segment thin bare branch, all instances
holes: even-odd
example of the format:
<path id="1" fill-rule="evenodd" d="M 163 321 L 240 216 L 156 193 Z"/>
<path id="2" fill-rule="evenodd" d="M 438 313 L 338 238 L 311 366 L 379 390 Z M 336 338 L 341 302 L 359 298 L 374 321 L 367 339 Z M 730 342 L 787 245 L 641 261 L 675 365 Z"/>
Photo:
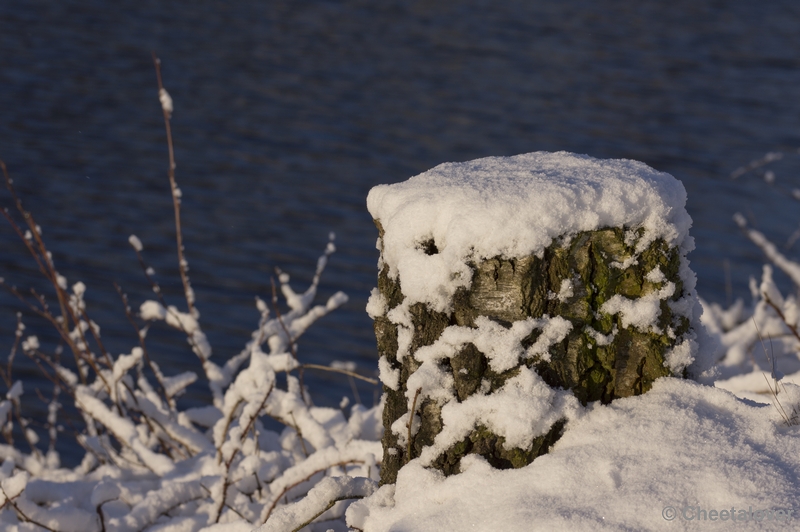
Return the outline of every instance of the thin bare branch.
<path id="1" fill-rule="evenodd" d="M 6 503 L 11 505 L 22 520 L 33 524 L 51 532 L 58 532 L 57 530 L 37 521 L 30 517 L 25 514 L 14 501 L 13 499 L 8 497 L 4 489 L 0 485 L 0 491 L 2 491 L 6 499 Z"/>
<path id="2" fill-rule="evenodd" d="M 789 323 L 781 309 L 765 294 L 763 294 L 764 300 L 777 314 L 798 341 L 800 341 L 800 333 L 795 326 Z"/>
<path id="3" fill-rule="evenodd" d="M 312 369 L 342 374 L 367 382 L 374 385 L 380 384 L 378 380 L 363 376 L 355 372 L 343 369 L 315 364 L 301 364 L 298 368 L 308 369 Z"/>
<path id="4" fill-rule="evenodd" d="M 297 360 L 297 350 L 296 345 L 292 336 L 284 321 L 278 305 L 278 300 L 275 282 L 273 277 L 270 278 L 272 293 L 272 301 L 276 316 L 284 332 L 290 348 L 290 351 L 294 359 Z"/>
<path id="5" fill-rule="evenodd" d="M 142 332 L 132 314 L 130 308 L 126 294 L 122 291 L 120 286 L 116 283 L 113 284 L 122 301 L 126 317 L 136 332 L 140 347 L 142 350 L 144 358 L 154 375 L 158 386 L 159 393 L 170 408 L 175 409 L 175 404 L 174 399 L 168 396 L 165 385 L 163 383 L 161 372 L 155 367 L 149 355 Z"/>
<path id="6" fill-rule="evenodd" d="M 194 297 L 187 272 L 188 264 L 184 256 L 184 249 L 182 236 L 180 212 L 181 192 L 177 185 L 175 177 L 175 168 L 176 168 L 170 122 L 171 116 L 171 100 L 163 85 L 161 73 L 161 61 L 153 51 L 153 59 L 156 72 L 159 92 L 159 99 L 162 103 L 162 110 L 164 118 L 169 158 L 169 168 L 168 173 L 173 201 L 179 269 L 189 312 L 193 317 L 197 314 L 194 303 Z M 167 99 L 170 104 L 166 104 Z"/>

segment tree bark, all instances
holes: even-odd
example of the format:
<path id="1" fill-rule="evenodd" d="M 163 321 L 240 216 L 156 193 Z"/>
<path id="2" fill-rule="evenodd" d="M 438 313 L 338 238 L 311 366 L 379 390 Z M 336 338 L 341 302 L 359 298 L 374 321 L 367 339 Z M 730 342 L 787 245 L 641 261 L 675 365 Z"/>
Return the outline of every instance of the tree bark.
<path id="1" fill-rule="evenodd" d="M 410 410 L 406 382 L 421 364 L 413 355 L 421 347 L 433 344 L 448 326 L 475 327 L 478 316 L 485 316 L 507 327 L 522 319 L 561 316 L 573 325 L 566 338 L 549 348 L 549 356 L 529 359 L 520 362 L 535 370 L 550 387 L 570 390 L 583 405 L 596 400 L 609 404 L 613 399 L 646 393 L 655 379 L 672 374 L 664 358 L 689 329 L 688 319 L 674 312 L 670 304 L 684 297 L 680 273 L 680 252 L 659 239 L 637 254 L 629 231 L 624 228 L 610 228 L 581 233 L 552 243 L 541 257 L 510 258 L 496 257 L 470 265 L 473 273 L 470 287 L 456 292 L 450 314 L 433 311 L 421 302 L 409 307 L 414 329 L 409 354 L 398 361 L 398 327 L 386 313 L 404 302 L 402 287 L 391 277 L 385 264 L 378 276 L 378 288 L 385 301 L 387 312 L 373 320 L 379 353 L 400 375 L 397 390 L 385 385 L 383 456 L 381 484 L 395 483 L 399 469 L 429 446 L 442 429 L 441 406 L 426 397 L 414 408 L 422 423 L 409 442 L 402 446 L 391 425 Z M 432 466 L 447 475 L 457 473 L 461 457 L 472 452 L 481 455 L 496 468 L 516 468 L 525 466 L 544 453 L 559 439 L 564 426 L 564 420 L 555 423 L 548 433 L 536 438 L 528 449 L 506 449 L 503 438 L 478 425 L 469 436 L 440 455 Z M 441 366 L 452 374 L 456 397 L 460 403 L 477 392 L 491 394 L 519 372 L 519 366 L 498 374 L 490 368 L 485 354 L 469 343 L 455 355 L 443 361 Z M 617 295 L 633 301 L 662 289 L 669 283 L 674 283 L 674 293 L 658 301 L 660 311 L 656 326 L 643 331 L 633 325 L 623 326 L 623 315 L 602 312 L 600 307 Z M 541 331 L 536 330 L 521 342 L 526 348 L 534 343 Z M 431 241 L 421 245 L 428 255 L 438 252 Z M 375 220 L 382 242 L 383 232 L 380 221 Z M 650 274 L 658 268 L 664 276 Z"/>

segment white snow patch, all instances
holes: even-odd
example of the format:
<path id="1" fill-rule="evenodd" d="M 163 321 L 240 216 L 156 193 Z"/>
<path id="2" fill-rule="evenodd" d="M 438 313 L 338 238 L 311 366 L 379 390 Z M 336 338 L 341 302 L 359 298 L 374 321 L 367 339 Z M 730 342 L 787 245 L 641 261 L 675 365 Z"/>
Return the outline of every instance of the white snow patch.
<path id="1" fill-rule="evenodd" d="M 36 351 L 40 348 L 40 344 L 37 336 L 32 335 L 26 338 L 28 339 L 22 341 L 21 346 L 24 352 Z"/>
<path id="2" fill-rule="evenodd" d="M 387 312 L 387 303 L 385 298 L 377 288 L 373 288 L 367 303 L 366 310 L 367 313 L 373 320 Z"/>
<path id="3" fill-rule="evenodd" d="M 548 293 L 548 300 L 557 299 L 561 302 L 564 302 L 574 295 L 573 286 L 572 281 L 568 279 L 563 279 L 560 285 L 559 291 L 557 294 L 552 291 Z"/>
<path id="4" fill-rule="evenodd" d="M 535 371 L 523 366 L 518 375 L 511 378 L 500 389 L 489 395 L 474 394 L 462 402 L 452 401 L 444 405 L 441 412 L 444 429 L 436 436 L 433 444 L 424 448 L 419 459 L 423 465 L 429 465 L 443 452 L 464 438 L 479 425 L 483 425 L 497 435 L 505 438 L 504 445 L 506 449 L 529 447 L 535 437 L 545 434 L 556 421 L 578 415 L 579 403 L 572 393 L 551 389 Z"/>
<path id="5" fill-rule="evenodd" d="M 618 294 L 613 296 L 601 306 L 600 311 L 612 315 L 620 314 L 623 327 L 633 326 L 643 332 L 653 331 L 657 334 L 661 334 L 661 329 L 656 325 L 661 313 L 660 302 L 672 296 L 675 290 L 675 283 L 669 282 L 657 292 L 653 292 L 635 299 L 629 299 Z"/>
<path id="6" fill-rule="evenodd" d="M 133 235 L 130 235 L 128 240 L 130 244 L 134 249 L 135 251 L 140 252 L 141 252 L 143 248 L 141 240 L 135 235 L 131 234 Z"/>
<path id="7" fill-rule="evenodd" d="M 655 268 L 646 274 L 645 279 L 652 283 L 661 283 L 666 281 L 666 277 L 662 271 L 661 271 L 660 267 L 656 266 Z"/>
<path id="8" fill-rule="evenodd" d="M 345 371 L 354 372 L 357 370 L 357 364 L 352 361 L 343 361 L 335 360 L 330 362 L 330 367 L 341 370 Z"/>
<path id="9" fill-rule="evenodd" d="M 622 262 L 614 261 L 610 263 L 610 266 L 619 269 L 626 269 L 633 265 L 638 264 L 638 260 L 636 255 L 629 257 Z"/>
<path id="10" fill-rule="evenodd" d="M 14 383 L 7 393 L 6 395 L 7 399 L 12 400 L 18 400 L 23 392 L 23 382 L 18 380 L 14 382 Z"/>
<path id="11" fill-rule="evenodd" d="M 572 323 L 558 315 L 548 319 L 546 315 L 543 319 L 547 321 L 542 328 L 542 332 L 535 342 L 528 349 L 526 353 L 528 357 L 538 356 L 541 360 L 550 361 L 549 347 L 563 340 L 572 329 Z"/>
<path id="12" fill-rule="evenodd" d="M 18 473 L 12 477 L 3 479 L 0 483 L 2 490 L 0 493 L 0 504 L 5 505 L 6 501 L 8 500 L 17 498 L 24 490 L 29 480 L 29 474 L 23 471 Z"/>
<path id="13" fill-rule="evenodd" d="M 162 110 L 169 116 L 171 116 L 173 109 L 173 101 L 166 89 L 162 88 L 159 91 L 159 99 L 162 106 Z"/>
<path id="14" fill-rule="evenodd" d="M 584 330 L 588 335 L 593 338 L 598 346 L 603 346 L 608 345 L 612 343 L 618 331 L 617 325 L 614 325 L 612 330 L 610 334 L 604 335 L 587 325 Z"/>
<path id="15" fill-rule="evenodd" d="M 670 349 L 666 352 L 664 365 L 669 368 L 674 376 L 679 376 L 683 369 L 689 366 L 694 362 L 696 354 L 698 350 L 698 345 L 694 338 L 686 338 L 679 344 Z"/>
<path id="16" fill-rule="evenodd" d="M 378 363 L 380 381 L 389 388 L 396 391 L 399 387 L 400 371 L 399 369 L 393 368 L 385 356 L 381 356 Z"/>

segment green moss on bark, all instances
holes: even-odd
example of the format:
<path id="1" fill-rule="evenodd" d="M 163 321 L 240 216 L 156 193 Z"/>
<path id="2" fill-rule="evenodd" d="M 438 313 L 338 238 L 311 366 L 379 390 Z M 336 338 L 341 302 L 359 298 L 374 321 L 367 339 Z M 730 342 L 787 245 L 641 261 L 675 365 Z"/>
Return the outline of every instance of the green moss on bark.
<path id="1" fill-rule="evenodd" d="M 420 347 L 433 344 L 448 325 L 475 327 L 476 317 L 485 316 L 506 326 L 529 317 L 560 316 L 572 323 L 572 329 L 563 340 L 550 348 L 548 358 L 520 361 L 534 369 L 551 387 L 569 389 L 584 404 L 594 401 L 609 402 L 616 398 L 645 393 L 656 379 L 671 373 L 664 363 L 665 353 L 687 332 L 689 325 L 687 318 L 674 315 L 668 303 L 684 296 L 679 274 L 681 254 L 660 239 L 637 254 L 633 242 L 642 237 L 641 232 L 630 233 L 620 227 L 581 233 L 551 244 L 542 255 L 511 259 L 496 257 L 471 265 L 473 272 L 471 286 L 456 291 L 450 315 L 434 312 L 422 304 L 410 305 L 409 310 L 413 324 L 413 336 L 409 355 L 397 361 L 397 326 L 383 316 L 374 320 L 379 353 L 400 371 L 400 386 L 397 391 L 386 388 L 384 455 L 381 483 L 394 483 L 399 468 L 433 442 L 441 427 L 440 408 L 426 400 L 416 409 L 422 420 L 420 431 L 413 437 L 410 458 L 390 430 L 391 424 L 407 412 L 406 381 L 419 365 L 412 355 Z M 456 472 L 461 457 L 468 453 L 479 453 L 497 468 L 522 467 L 546 451 L 560 436 L 564 423 L 558 423 L 528 449 L 504 449 L 504 439 L 480 426 L 464 440 L 442 454 L 432 466 L 447 474 Z M 442 369 L 452 373 L 456 400 L 464 401 L 476 393 L 493 393 L 518 372 L 517 368 L 498 375 L 492 371 L 484 354 L 470 343 L 450 358 L 442 361 Z M 665 282 L 675 283 L 674 295 L 660 303 L 661 313 L 657 323 L 660 333 L 623 327 L 620 316 L 601 313 L 600 308 L 616 294 L 633 300 L 662 289 Z M 403 302 L 402 289 L 383 267 L 379 275 L 378 286 L 390 310 Z M 646 275 L 658 267 L 665 277 L 664 282 L 653 282 Z M 539 331 L 534 331 L 522 344 L 526 348 L 536 341 Z M 436 253 L 435 245 L 422 243 L 422 250 Z M 569 282 L 570 291 L 561 292 L 563 281 Z"/>
<path id="2" fill-rule="evenodd" d="M 505 438 L 498 436 L 481 424 L 465 438 L 440 455 L 434 462 L 432 466 L 448 476 L 460 472 L 460 460 L 468 454 L 477 454 L 483 457 L 494 467 L 500 469 L 520 468 L 530 464 L 537 457 L 545 454 L 554 443 L 561 437 L 565 423 L 563 419 L 553 425 L 547 433 L 534 439 L 529 448 L 506 448 Z"/>

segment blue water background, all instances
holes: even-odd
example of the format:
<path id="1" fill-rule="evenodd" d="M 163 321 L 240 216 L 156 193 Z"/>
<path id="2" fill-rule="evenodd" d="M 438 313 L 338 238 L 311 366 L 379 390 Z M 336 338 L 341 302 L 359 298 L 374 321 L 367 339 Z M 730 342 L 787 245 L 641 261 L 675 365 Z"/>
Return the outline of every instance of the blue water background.
<path id="1" fill-rule="evenodd" d="M 375 374 L 376 358 L 371 322 L 363 309 L 377 274 L 376 231 L 364 204 L 373 185 L 401 181 L 443 162 L 545 150 L 566 150 L 594 156 L 637 159 L 679 178 L 687 188 L 697 250 L 690 256 L 701 296 L 723 304 L 738 296 L 749 298 L 747 278 L 760 273 L 763 257 L 737 230 L 731 218 L 739 210 L 777 242 L 784 243 L 799 225 L 796 202 L 754 176 L 732 181 L 728 175 L 737 167 L 774 149 L 795 150 L 800 144 L 800 4 L 793 0 L 767 2 L 690 0 L 666 2 L 564 1 L 451 2 L 397 1 L 80 1 L 6 0 L 0 4 L 0 150 L 28 207 L 34 213 L 59 269 L 69 280 L 86 282 L 90 315 L 101 325 L 106 346 L 114 353 L 130 352 L 135 340 L 112 283 L 119 282 L 135 306 L 152 297 L 127 240 L 131 233 L 138 235 L 170 303 L 181 305 L 163 123 L 150 51 L 162 58 L 164 82 L 176 104 L 173 122 L 186 251 L 203 324 L 219 362 L 240 351 L 258 320 L 253 297 L 270 298 L 270 279 L 276 266 L 292 274 L 295 289 L 305 288 L 330 231 L 337 233 L 337 248 L 321 285 L 322 298 L 343 289 L 351 302 L 313 327 L 300 342 L 300 358 L 306 362 L 355 361 L 361 373 Z M 46 288 L 34 264 L 7 225 L 0 224 L 0 276 L 16 286 Z M 200 367 L 180 336 L 161 330 L 152 333 L 150 352 L 168 374 Z M 307 376 L 317 403 L 335 405 L 343 395 L 353 396 L 348 380 L 324 373 Z M 0 360 L 11 347 L 18 303 L 6 293 L 0 294 Z M 796 158 L 788 157 L 776 167 L 779 186 L 798 186 Z M 54 345 L 53 334 L 26 313 L 27 333 L 39 335 L 48 350 Z M 17 375 L 50 392 L 28 362 L 22 360 Z M 39 413 L 43 407 L 30 385 L 25 406 Z M 371 405 L 378 389 L 359 385 L 361 400 Z M 190 403 L 208 400 L 200 385 L 185 399 Z"/>

